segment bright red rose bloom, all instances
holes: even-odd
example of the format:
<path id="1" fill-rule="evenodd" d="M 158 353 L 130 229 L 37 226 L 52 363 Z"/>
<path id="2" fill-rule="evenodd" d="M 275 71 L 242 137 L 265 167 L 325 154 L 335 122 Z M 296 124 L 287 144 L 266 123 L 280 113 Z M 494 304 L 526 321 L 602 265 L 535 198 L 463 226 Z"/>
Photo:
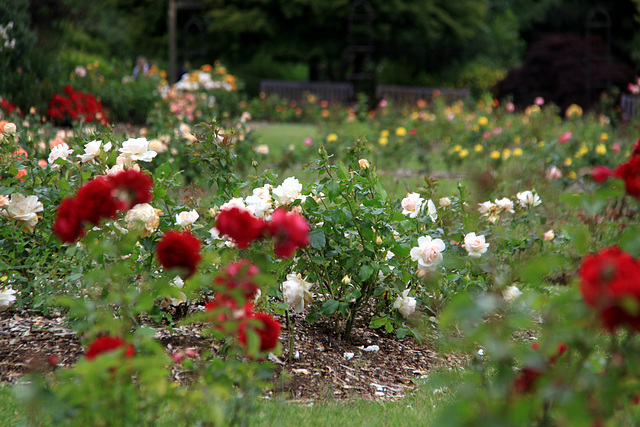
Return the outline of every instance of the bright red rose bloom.
<path id="1" fill-rule="evenodd" d="M 118 211 L 118 205 L 113 197 L 114 189 L 111 182 L 108 178 L 102 176 L 94 179 L 88 182 L 79 189 L 76 196 L 76 205 L 79 218 L 83 221 L 96 225 L 104 218 L 115 218 Z"/>
<path id="2" fill-rule="evenodd" d="M 235 207 L 222 210 L 218 213 L 216 220 L 216 227 L 222 235 L 228 236 L 237 244 L 239 248 L 244 249 L 248 247 L 253 241 L 263 236 L 267 225 L 265 221 L 254 216 L 250 212 Z"/>
<path id="3" fill-rule="evenodd" d="M 158 244 L 156 250 L 157 256 L 162 266 L 167 269 L 176 268 L 183 268 L 188 270 L 187 278 L 195 273 L 197 265 L 201 261 L 200 248 L 200 241 L 188 231 L 180 232 L 171 231 L 166 233 L 164 237 Z"/>
<path id="4" fill-rule="evenodd" d="M 130 169 L 121 172 L 109 178 L 114 188 L 117 190 L 116 195 L 119 205 L 119 210 L 128 210 L 138 204 L 151 202 L 152 194 L 151 190 L 153 185 L 152 179 L 144 173 Z"/>
<path id="5" fill-rule="evenodd" d="M 640 198 L 640 156 L 636 155 L 630 158 L 627 162 L 618 166 L 614 175 L 623 180 L 624 180 L 626 192 L 633 197 Z"/>
<path id="6" fill-rule="evenodd" d="M 78 210 L 76 200 L 73 198 L 65 198 L 58 207 L 56 220 L 53 225 L 53 231 L 63 242 L 72 243 L 82 236 L 85 232 L 83 223 L 78 214 Z"/>
<path id="7" fill-rule="evenodd" d="M 267 351 L 275 348 L 278 342 L 279 333 L 281 328 L 281 324 L 266 313 L 255 313 L 246 319 L 260 322 L 262 326 L 256 327 L 245 322 L 240 325 L 239 336 L 239 342 L 246 346 L 247 343 L 246 328 L 249 327 L 256 331 L 260 338 L 260 351 Z"/>
<path id="8" fill-rule="evenodd" d="M 612 331 L 618 327 L 626 325 L 635 330 L 640 330 L 640 262 L 632 258 L 630 254 L 624 252 L 618 247 L 603 249 L 600 253 L 586 256 L 580 268 L 580 287 L 585 303 L 595 308 L 599 313 L 604 326 L 607 330 Z M 630 299 L 636 302 L 639 311 L 629 312 L 627 306 L 624 302 L 625 299 Z"/>
<path id="9" fill-rule="evenodd" d="M 594 181 L 598 183 L 602 183 L 606 181 L 610 178 L 615 176 L 615 171 L 605 166 L 599 165 L 593 168 L 591 172 Z"/>
<path id="10" fill-rule="evenodd" d="M 304 247 L 308 245 L 310 241 L 309 233 L 311 228 L 305 218 L 296 213 L 289 213 L 283 208 L 277 208 L 272 215 L 272 220 L 269 225 L 269 233 L 274 237 L 275 241 L 274 251 L 277 256 L 281 258 L 288 258 L 292 256 L 298 248 Z"/>
<path id="11" fill-rule="evenodd" d="M 132 345 L 127 343 L 119 337 L 107 336 L 103 336 L 98 338 L 91 343 L 86 351 L 85 356 L 88 360 L 92 360 L 102 354 L 116 350 L 122 347 L 126 347 L 125 354 L 124 352 L 125 357 L 131 357 L 136 353 Z"/>

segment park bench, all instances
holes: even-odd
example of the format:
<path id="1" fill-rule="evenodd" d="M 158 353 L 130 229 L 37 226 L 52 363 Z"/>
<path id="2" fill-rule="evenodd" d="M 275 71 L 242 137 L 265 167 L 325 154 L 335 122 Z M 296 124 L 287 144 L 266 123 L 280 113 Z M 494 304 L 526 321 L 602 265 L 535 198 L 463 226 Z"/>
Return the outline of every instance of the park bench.
<path id="1" fill-rule="evenodd" d="M 624 122 L 628 121 L 635 117 L 638 112 L 640 112 L 639 104 L 640 102 L 640 97 L 635 95 L 621 94 L 620 99 L 620 108 Z"/>
<path id="2" fill-rule="evenodd" d="M 381 85 L 376 86 L 376 98 L 383 99 L 390 103 L 397 105 L 414 104 L 419 100 L 430 102 L 437 97 L 441 97 L 447 105 L 458 100 L 464 100 L 470 96 L 470 92 L 468 88 L 458 89 L 447 89 L 449 88 L 438 89 L 423 87 L 397 86 Z"/>
<path id="3" fill-rule="evenodd" d="M 286 100 L 299 102 L 306 99 L 307 94 L 312 94 L 320 101 L 336 102 L 346 104 L 354 100 L 354 89 L 352 83 L 316 82 L 304 82 L 290 81 L 268 80 L 262 80 L 260 84 L 260 92 L 267 96 L 276 95 Z"/>

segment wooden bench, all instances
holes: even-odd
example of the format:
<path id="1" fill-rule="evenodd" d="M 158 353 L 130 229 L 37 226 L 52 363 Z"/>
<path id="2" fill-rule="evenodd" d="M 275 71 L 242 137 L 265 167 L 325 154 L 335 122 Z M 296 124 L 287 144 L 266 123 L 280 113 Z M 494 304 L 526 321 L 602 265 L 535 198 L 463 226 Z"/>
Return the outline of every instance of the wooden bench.
<path id="1" fill-rule="evenodd" d="M 270 80 L 262 80 L 260 84 L 260 92 L 268 96 L 275 95 L 287 100 L 300 102 L 306 99 L 307 94 L 312 94 L 320 101 L 336 102 L 346 104 L 353 101 L 354 97 L 354 89 L 352 83 L 314 82 L 303 82 Z"/>
<path id="2" fill-rule="evenodd" d="M 449 88 L 438 89 L 422 87 L 398 86 L 378 85 L 376 88 L 376 97 L 379 99 L 384 99 L 388 102 L 397 105 L 414 104 L 419 100 L 430 102 L 436 97 L 442 97 L 445 103 L 449 104 L 462 99 L 466 99 L 470 96 L 470 92 L 468 88 L 460 89 L 447 89 Z"/>

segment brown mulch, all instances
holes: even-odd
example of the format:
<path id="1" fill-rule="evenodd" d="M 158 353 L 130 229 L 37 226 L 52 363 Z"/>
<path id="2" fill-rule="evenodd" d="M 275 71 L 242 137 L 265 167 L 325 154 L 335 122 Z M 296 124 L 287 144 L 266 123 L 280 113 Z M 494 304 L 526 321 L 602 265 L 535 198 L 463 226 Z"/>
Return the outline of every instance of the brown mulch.
<path id="1" fill-rule="evenodd" d="M 287 361 L 289 338 L 284 319 L 279 319 L 284 324 L 280 339 L 283 345 L 283 353 L 280 357 L 270 356 L 270 360 L 277 366 L 273 390 L 267 393 L 304 401 L 331 398 L 339 399 L 357 397 L 368 399 L 399 399 L 416 387 L 416 380 L 437 368 L 458 366 L 464 363 L 463 359 L 452 355 L 444 356 L 418 343 L 411 337 L 400 339 L 384 332 L 367 328 L 354 328 L 351 343 L 342 342 L 327 323 L 309 324 L 298 316 L 295 320 L 295 348 L 293 361 Z M 49 316 L 33 315 L 18 309 L 0 312 L 0 382 L 16 382 L 26 373 L 33 370 L 48 370 L 52 355 L 58 367 L 70 367 L 83 353 L 83 349 L 75 332 L 65 327 L 65 319 L 60 315 Z M 164 345 L 168 353 L 198 353 L 206 346 L 217 347 L 211 341 L 200 336 L 202 325 L 189 325 L 168 329 L 156 326 L 158 341 Z M 176 381 L 183 380 L 189 375 L 177 365 L 173 370 Z"/>

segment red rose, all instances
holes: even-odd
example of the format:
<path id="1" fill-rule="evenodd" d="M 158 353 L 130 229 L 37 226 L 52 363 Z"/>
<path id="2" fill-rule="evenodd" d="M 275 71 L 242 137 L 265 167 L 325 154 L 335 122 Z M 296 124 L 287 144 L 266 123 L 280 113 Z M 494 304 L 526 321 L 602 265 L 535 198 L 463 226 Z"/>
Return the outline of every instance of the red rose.
<path id="1" fill-rule="evenodd" d="M 247 320 L 252 321 L 250 323 L 244 322 L 240 325 L 239 336 L 239 340 L 243 345 L 247 344 L 246 328 L 249 327 L 253 329 L 259 335 L 260 341 L 260 351 L 267 351 L 275 348 L 278 342 L 279 333 L 281 328 L 281 324 L 267 314 L 263 313 L 255 313 L 248 317 Z M 251 324 L 256 321 L 262 325 L 258 327 Z"/>
<path id="2" fill-rule="evenodd" d="M 626 192 L 633 197 L 640 198 L 640 156 L 634 155 L 625 163 L 618 166 L 614 175 L 623 180 L 624 180 Z"/>
<path id="3" fill-rule="evenodd" d="M 275 239 L 274 253 L 281 258 L 288 258 L 292 256 L 298 248 L 304 247 L 308 245 L 310 241 L 309 233 L 310 227 L 305 218 L 296 213 L 289 213 L 283 208 L 279 208 L 274 211 L 268 231 Z"/>
<path id="4" fill-rule="evenodd" d="M 241 290 L 242 295 L 245 300 L 252 300 L 258 291 L 258 286 L 252 282 L 252 278 L 258 274 L 259 270 L 255 264 L 250 264 L 248 260 L 244 259 L 242 260 L 228 265 L 224 272 L 216 278 L 216 282 L 224 287 L 223 294 L 229 290 L 232 295 L 236 289 Z"/>
<path id="5" fill-rule="evenodd" d="M 600 165 L 594 167 L 591 172 L 594 181 L 598 183 L 602 183 L 606 181 L 610 178 L 616 175 L 615 171 L 605 166 Z"/>
<path id="6" fill-rule="evenodd" d="M 96 225 L 104 218 L 114 218 L 118 211 L 118 205 L 113 197 L 114 189 L 111 182 L 108 178 L 100 176 L 88 182 L 79 189 L 76 196 L 76 205 L 79 218 L 84 221 Z"/>
<path id="7" fill-rule="evenodd" d="M 640 305 L 640 263 L 617 247 L 603 249 L 600 253 L 586 256 L 580 268 L 580 287 L 585 303 L 597 309 L 606 329 L 612 331 L 619 326 L 627 325 L 636 330 L 640 330 L 640 312 L 628 313 L 624 299 L 633 299 Z"/>
<path id="8" fill-rule="evenodd" d="M 75 241 L 84 234 L 84 225 L 78 214 L 78 210 L 76 200 L 73 198 L 65 198 L 58 207 L 56 220 L 53 225 L 53 232 L 64 242 L 71 243 Z"/>
<path id="9" fill-rule="evenodd" d="M 535 387 L 538 380 L 548 369 L 551 365 L 555 365 L 559 357 L 563 355 L 567 351 L 567 347 L 564 342 L 560 342 L 557 346 L 556 354 L 550 358 L 549 363 L 543 362 L 543 366 L 538 366 L 534 367 L 530 366 L 524 367 L 519 374 L 514 380 L 512 386 L 514 391 L 522 393 L 526 393 L 532 391 Z M 530 347 L 534 350 L 538 351 L 539 347 L 537 343 L 535 343 Z"/>
<path id="10" fill-rule="evenodd" d="M 102 354 L 116 350 L 122 347 L 126 347 L 125 354 L 124 352 L 125 357 L 131 357 L 136 353 L 132 345 L 127 343 L 119 337 L 107 336 L 103 336 L 98 338 L 91 343 L 86 351 L 85 356 L 88 360 L 92 360 Z"/>
<path id="11" fill-rule="evenodd" d="M 109 178 L 114 188 L 118 190 L 116 194 L 121 210 L 128 210 L 137 204 L 148 203 L 152 198 L 151 190 L 153 185 L 152 179 L 144 173 L 131 169 L 121 172 Z"/>
<path id="12" fill-rule="evenodd" d="M 222 210 L 218 213 L 216 220 L 216 227 L 222 235 L 228 236 L 237 244 L 239 248 L 244 249 L 248 247 L 252 241 L 262 237 L 266 228 L 266 222 L 254 216 L 250 212 L 235 207 Z"/>
<path id="13" fill-rule="evenodd" d="M 197 264 L 201 261 L 200 248 L 200 241 L 188 231 L 180 232 L 171 231 L 166 233 L 163 239 L 158 243 L 156 251 L 159 261 L 163 267 L 167 269 L 176 268 L 183 268 L 188 270 L 187 278 L 195 273 Z"/>

